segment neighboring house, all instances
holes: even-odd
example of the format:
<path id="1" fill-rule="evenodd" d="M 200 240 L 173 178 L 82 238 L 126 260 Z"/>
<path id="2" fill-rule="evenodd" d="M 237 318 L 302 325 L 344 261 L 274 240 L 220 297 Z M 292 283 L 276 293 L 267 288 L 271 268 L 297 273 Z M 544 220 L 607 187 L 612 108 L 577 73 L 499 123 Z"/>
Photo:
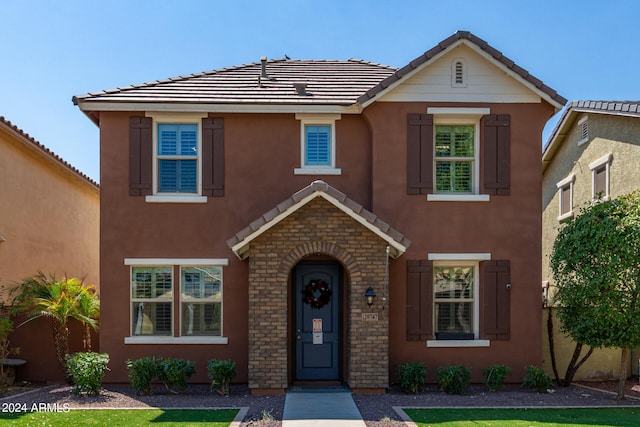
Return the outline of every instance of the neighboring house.
<path id="1" fill-rule="evenodd" d="M 23 280 L 41 271 L 46 274 L 84 278 L 89 283 L 99 285 L 99 189 L 97 184 L 3 117 L 0 118 L 0 300 L 7 303 L 9 290 Z M 18 371 L 18 376 L 34 381 L 44 381 L 65 379 L 55 355 L 51 328 L 44 319 L 20 327 L 11 335 L 11 344 L 21 348 L 20 358 L 27 360 L 27 364 Z M 79 348 L 72 341 L 72 350 L 82 351 L 80 337 L 78 333 Z"/>
<path id="2" fill-rule="evenodd" d="M 280 393 L 293 384 L 346 384 L 355 390 L 382 391 L 393 381 L 399 363 L 422 361 L 428 365 L 431 381 L 435 367 L 461 363 L 473 367 L 472 380 L 480 382 L 482 368 L 498 362 L 514 368 L 514 381 L 521 381 L 525 365 L 541 363 L 540 261 L 541 217 L 540 135 L 547 120 L 567 101 L 484 41 L 467 32 L 457 32 L 400 69 L 359 60 L 271 60 L 78 96 L 73 101 L 101 130 L 101 350 L 110 354 L 111 362 L 105 381 L 128 382 L 125 360 L 151 355 L 187 358 L 196 362 L 196 381 L 206 382 L 206 360 L 232 358 L 238 366 L 237 382 L 246 382 L 254 393 Z"/>
<path id="3" fill-rule="evenodd" d="M 542 271 L 543 289 L 547 294 L 550 306 L 554 287 L 553 277 L 549 262 L 555 238 L 564 221 L 579 214 L 581 209 L 598 200 L 607 200 L 640 189 L 640 102 L 624 101 L 573 101 L 568 105 L 543 151 L 542 161 L 543 179 L 543 267 Z M 591 379 L 616 378 L 620 371 L 620 351 L 597 349 L 577 373 L 576 379 Z M 563 337 L 556 319 L 554 339 L 559 369 L 562 375 L 573 353 L 574 342 Z M 544 366 L 547 371 L 552 372 L 546 329 L 544 334 Z M 630 372 L 635 372 L 635 362 Z M 639 357 L 632 357 L 633 362 Z"/>

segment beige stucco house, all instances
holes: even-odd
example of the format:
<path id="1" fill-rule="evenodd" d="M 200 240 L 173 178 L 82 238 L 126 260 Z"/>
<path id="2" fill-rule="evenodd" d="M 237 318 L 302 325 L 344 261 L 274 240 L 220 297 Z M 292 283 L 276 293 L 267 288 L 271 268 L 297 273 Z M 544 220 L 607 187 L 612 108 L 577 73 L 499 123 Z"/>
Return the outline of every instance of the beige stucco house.
<path id="1" fill-rule="evenodd" d="M 640 101 L 575 101 L 567 105 L 543 152 L 542 162 L 543 178 L 543 226 L 542 235 L 543 265 L 542 276 L 545 295 L 552 295 L 554 285 L 549 259 L 558 230 L 566 220 L 579 214 L 581 208 L 598 199 L 606 200 L 640 189 Z M 617 378 L 620 368 L 620 354 L 618 350 L 597 349 L 591 357 L 578 371 L 575 379 Z M 573 352 L 574 344 L 570 339 L 562 339 L 563 335 L 558 329 L 556 320 L 555 343 L 558 368 L 562 375 Z M 547 335 L 543 332 L 543 363 L 548 372 L 552 373 Z M 635 373 L 637 369 L 638 354 L 631 358 L 633 364 L 629 372 Z M 547 313 L 543 314 L 543 322 L 546 322 Z"/>
<path id="2" fill-rule="evenodd" d="M 46 274 L 83 278 L 86 282 L 98 285 L 99 273 L 99 188 L 97 184 L 5 118 L 0 116 L 0 299 L 6 303 L 8 290 L 18 282 L 41 271 Z M 20 356 L 28 362 L 20 371 L 20 375 L 32 380 L 53 380 L 62 377 L 56 362 L 50 328 L 44 323 L 34 322 L 16 330 L 11 339 L 12 345 L 22 348 Z"/>

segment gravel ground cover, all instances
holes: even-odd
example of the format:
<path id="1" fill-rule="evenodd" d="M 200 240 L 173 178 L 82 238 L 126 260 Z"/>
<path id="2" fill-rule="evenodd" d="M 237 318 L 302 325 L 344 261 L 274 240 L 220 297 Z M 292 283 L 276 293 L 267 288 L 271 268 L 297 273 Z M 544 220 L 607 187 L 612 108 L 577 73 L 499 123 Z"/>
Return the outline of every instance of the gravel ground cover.
<path id="1" fill-rule="evenodd" d="M 591 383 L 581 384 L 589 387 L 574 386 L 567 388 L 555 388 L 553 393 L 541 394 L 523 389 L 516 385 L 510 386 L 499 392 L 487 392 L 483 386 L 471 386 L 466 394 L 461 396 L 444 394 L 434 386 L 427 386 L 419 395 L 407 395 L 393 388 L 386 394 L 366 395 L 355 394 L 353 397 L 368 427 L 400 427 L 404 425 L 394 410 L 394 406 L 409 407 L 589 407 L 631 405 L 640 407 L 640 394 L 630 389 L 638 382 L 630 380 L 628 384 L 628 398 L 618 403 L 614 394 L 606 392 L 615 390 L 616 382 Z M 0 406 L 7 407 L 12 404 L 26 405 L 56 403 L 59 408 L 66 404 L 72 409 L 85 408 L 209 408 L 250 407 L 242 426 L 281 427 L 285 396 L 252 396 L 249 389 L 241 384 L 232 386 L 230 396 L 220 396 L 210 391 L 208 385 L 190 385 L 182 395 L 171 394 L 159 385 L 151 396 L 137 396 L 128 385 L 106 385 L 98 397 L 73 396 L 71 387 L 59 385 L 36 388 L 26 393 L 5 397 L 0 400 Z"/>

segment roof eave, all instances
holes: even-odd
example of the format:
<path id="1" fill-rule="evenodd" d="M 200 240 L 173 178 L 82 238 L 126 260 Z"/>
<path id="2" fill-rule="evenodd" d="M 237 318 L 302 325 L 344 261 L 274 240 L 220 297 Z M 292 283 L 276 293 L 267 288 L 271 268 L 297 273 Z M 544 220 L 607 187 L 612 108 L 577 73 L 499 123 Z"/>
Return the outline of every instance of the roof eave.
<path id="1" fill-rule="evenodd" d="M 358 114 L 362 113 L 362 106 L 358 104 L 305 104 L 273 103 L 189 103 L 163 102 L 124 102 L 102 101 L 84 101 L 78 100 L 76 104 L 91 120 L 98 124 L 93 112 L 140 111 L 164 111 L 194 113 L 214 112 L 219 113 L 323 113 Z"/>

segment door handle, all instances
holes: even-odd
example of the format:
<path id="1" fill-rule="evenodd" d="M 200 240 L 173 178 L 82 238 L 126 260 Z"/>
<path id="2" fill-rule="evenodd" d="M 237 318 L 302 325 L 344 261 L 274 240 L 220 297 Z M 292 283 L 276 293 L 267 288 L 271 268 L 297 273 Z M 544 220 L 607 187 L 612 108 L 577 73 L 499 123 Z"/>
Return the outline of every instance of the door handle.
<path id="1" fill-rule="evenodd" d="M 302 330 L 298 329 L 297 330 L 296 334 L 297 332 L 296 338 L 297 340 L 301 340 L 301 331 Z"/>

